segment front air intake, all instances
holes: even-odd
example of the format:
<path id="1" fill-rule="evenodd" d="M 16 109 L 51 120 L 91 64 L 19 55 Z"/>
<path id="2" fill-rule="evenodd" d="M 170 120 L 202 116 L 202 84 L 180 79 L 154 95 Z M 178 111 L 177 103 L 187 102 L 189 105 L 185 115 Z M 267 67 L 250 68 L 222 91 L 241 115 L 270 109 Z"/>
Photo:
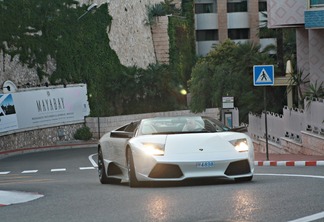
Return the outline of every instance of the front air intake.
<path id="1" fill-rule="evenodd" d="M 241 160 L 243 161 L 238 161 L 230 163 L 225 172 L 225 175 L 231 176 L 236 175 L 240 175 L 247 174 L 251 172 L 250 166 L 248 160 Z"/>
<path id="2" fill-rule="evenodd" d="M 183 174 L 181 170 L 178 165 L 168 164 L 157 164 L 150 173 L 149 176 L 149 177 L 154 178 L 179 178 L 183 176 Z"/>

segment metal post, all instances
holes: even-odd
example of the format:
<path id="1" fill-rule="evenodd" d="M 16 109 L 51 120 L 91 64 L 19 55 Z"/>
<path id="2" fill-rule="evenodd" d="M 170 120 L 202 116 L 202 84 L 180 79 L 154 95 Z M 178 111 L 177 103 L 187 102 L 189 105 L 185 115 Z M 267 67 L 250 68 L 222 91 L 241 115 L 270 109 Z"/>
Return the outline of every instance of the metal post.
<path id="1" fill-rule="evenodd" d="M 101 135 L 100 134 L 100 118 L 98 114 L 97 118 L 98 126 L 98 138 L 99 140 Z"/>
<path id="2" fill-rule="evenodd" d="M 268 134 L 267 119 L 267 109 L 266 94 L 266 86 L 264 86 L 264 104 L 265 120 L 265 132 L 266 140 L 265 138 L 266 142 L 266 160 L 269 160 L 268 145 Z"/>

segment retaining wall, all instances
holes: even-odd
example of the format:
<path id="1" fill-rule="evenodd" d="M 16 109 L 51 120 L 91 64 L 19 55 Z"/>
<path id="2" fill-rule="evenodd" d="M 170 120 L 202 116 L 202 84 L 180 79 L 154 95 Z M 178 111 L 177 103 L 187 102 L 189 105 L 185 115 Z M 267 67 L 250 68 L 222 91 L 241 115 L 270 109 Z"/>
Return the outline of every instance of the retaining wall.
<path id="1" fill-rule="evenodd" d="M 77 123 L 73 124 L 56 126 L 45 128 L 35 128 L 22 131 L 16 131 L 0 136 L 0 154 L 17 151 L 22 151 L 37 148 L 43 148 L 61 145 L 77 144 L 80 143 L 73 138 L 76 130 L 84 126 L 88 126 L 93 134 L 93 139 L 90 141 L 82 141 L 82 143 L 96 143 L 98 138 L 100 138 L 103 134 L 124 124 L 144 118 L 159 116 L 170 116 L 199 115 L 191 113 L 189 110 L 180 110 L 182 111 L 159 112 L 155 113 L 151 113 L 105 117 L 86 117 L 84 123 Z M 212 109 L 208 109 L 204 112 L 199 114 L 217 118 L 219 119 L 219 108 L 214 108 Z"/>
<path id="2" fill-rule="evenodd" d="M 74 140 L 74 134 L 78 128 L 84 127 L 84 123 L 78 123 L 76 124 L 64 125 L 52 127 L 37 129 L 31 129 L 24 131 L 17 132 L 13 132 L 10 134 L 4 135 L 0 137 L 0 153 L 6 153 L 10 151 L 15 151 L 34 148 L 47 147 L 54 146 Z"/>

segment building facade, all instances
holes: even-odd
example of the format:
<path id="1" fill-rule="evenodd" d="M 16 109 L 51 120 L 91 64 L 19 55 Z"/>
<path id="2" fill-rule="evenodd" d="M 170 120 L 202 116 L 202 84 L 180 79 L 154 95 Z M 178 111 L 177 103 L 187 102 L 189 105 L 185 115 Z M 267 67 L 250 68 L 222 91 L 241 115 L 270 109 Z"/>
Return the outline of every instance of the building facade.
<path id="1" fill-rule="evenodd" d="M 297 65 L 293 72 L 302 71 L 305 78 L 309 74 L 309 77 L 310 84 L 318 86 L 324 82 L 324 0 L 284 0 L 280 1 L 276 0 L 268 0 L 268 28 L 277 28 L 296 27 Z M 324 110 L 321 114 L 324 115 Z"/>
<path id="2" fill-rule="evenodd" d="M 228 1 L 220 0 L 195 0 L 195 19 L 196 41 L 196 49 L 197 55 L 202 56 L 206 55 L 211 50 L 215 44 L 221 43 L 227 39 L 231 39 L 235 42 L 244 42 L 251 41 L 261 45 L 262 48 L 270 44 L 275 44 L 275 38 L 259 38 L 259 28 L 266 25 L 267 18 L 264 14 L 267 10 L 267 0 L 226 0 Z"/>

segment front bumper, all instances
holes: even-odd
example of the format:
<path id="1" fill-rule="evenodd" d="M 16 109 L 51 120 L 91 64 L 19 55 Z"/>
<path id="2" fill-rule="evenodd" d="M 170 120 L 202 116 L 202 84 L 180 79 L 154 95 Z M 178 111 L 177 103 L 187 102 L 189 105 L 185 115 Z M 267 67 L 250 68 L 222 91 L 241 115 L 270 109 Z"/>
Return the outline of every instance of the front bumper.
<path id="1" fill-rule="evenodd" d="M 149 170 L 148 170 L 147 166 L 142 172 L 139 167 L 136 172 L 137 179 L 141 181 L 180 181 L 191 178 L 218 177 L 229 178 L 233 179 L 235 178 L 252 176 L 254 171 L 253 162 L 248 159 L 237 159 L 233 160 L 228 160 L 208 161 L 208 163 L 212 162 L 214 164 L 212 166 L 200 167 L 196 166 L 199 161 L 192 161 L 188 162 L 184 161 L 178 162 L 155 162 Z"/>

